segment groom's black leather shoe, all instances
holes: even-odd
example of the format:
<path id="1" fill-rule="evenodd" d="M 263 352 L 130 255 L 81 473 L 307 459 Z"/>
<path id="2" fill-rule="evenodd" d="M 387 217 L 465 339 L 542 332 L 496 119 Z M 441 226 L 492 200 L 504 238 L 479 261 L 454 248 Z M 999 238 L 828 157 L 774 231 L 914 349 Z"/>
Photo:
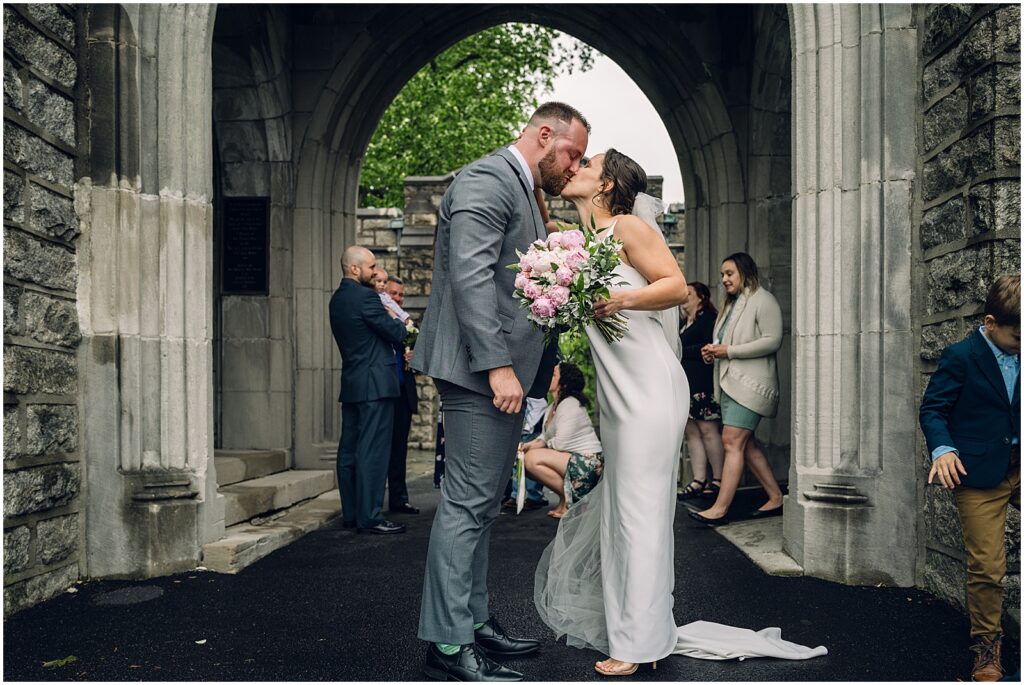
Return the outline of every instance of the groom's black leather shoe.
<path id="1" fill-rule="evenodd" d="M 475 630 L 474 640 L 490 656 L 519 656 L 531 653 L 537 650 L 541 644 L 538 640 L 526 639 L 519 639 L 508 636 L 494 618 L 490 617 L 479 629 Z"/>
<path id="2" fill-rule="evenodd" d="M 526 680 L 522 674 L 499 664 L 489 658 L 477 644 L 462 645 L 459 651 L 452 655 L 446 655 L 439 650 L 435 644 L 430 644 L 423 670 L 424 675 L 431 679 L 443 681 L 478 682 L 516 682 Z"/>

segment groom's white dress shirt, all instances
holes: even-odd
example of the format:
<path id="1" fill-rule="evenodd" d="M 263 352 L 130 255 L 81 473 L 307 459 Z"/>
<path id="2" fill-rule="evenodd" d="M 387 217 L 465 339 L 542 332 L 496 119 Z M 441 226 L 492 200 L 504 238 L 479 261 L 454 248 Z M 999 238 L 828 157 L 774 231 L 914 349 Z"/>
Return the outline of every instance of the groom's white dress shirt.
<path id="1" fill-rule="evenodd" d="M 531 170 L 525 159 L 514 144 L 508 148 L 516 158 L 522 168 L 530 188 L 536 188 L 536 183 Z"/>

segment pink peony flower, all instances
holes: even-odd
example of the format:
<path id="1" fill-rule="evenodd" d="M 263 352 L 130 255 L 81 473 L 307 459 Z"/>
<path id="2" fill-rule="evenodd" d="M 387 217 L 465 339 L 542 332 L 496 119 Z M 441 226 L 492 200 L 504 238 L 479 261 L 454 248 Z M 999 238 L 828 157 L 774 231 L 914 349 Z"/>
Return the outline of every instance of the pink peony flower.
<path id="1" fill-rule="evenodd" d="M 547 296 L 556 307 L 560 307 L 569 301 L 570 293 L 569 289 L 560 285 L 555 285 L 550 288 L 547 294 Z"/>
<path id="2" fill-rule="evenodd" d="M 574 269 L 588 260 L 590 256 L 588 252 L 581 247 L 574 248 L 567 254 L 565 262 L 567 266 Z"/>
<path id="3" fill-rule="evenodd" d="M 573 270 L 567 266 L 562 266 L 557 269 L 555 275 L 559 286 L 566 286 L 570 284 L 573 278 L 574 274 Z"/>
<path id="4" fill-rule="evenodd" d="M 536 316 L 545 318 L 553 316 L 556 311 L 556 307 L 548 297 L 540 297 L 533 302 L 530 306 L 531 310 Z"/>
<path id="5" fill-rule="evenodd" d="M 519 266 L 522 271 L 529 271 L 533 270 L 537 263 L 540 256 L 538 252 L 531 247 L 520 259 Z"/>
<path id="6" fill-rule="evenodd" d="M 533 266 L 533 272 L 537 274 L 544 274 L 552 271 L 551 258 L 550 254 L 543 254 L 538 256 L 534 265 Z"/>
<path id="7" fill-rule="evenodd" d="M 543 293 L 542 289 L 537 283 L 530 281 L 523 286 L 524 295 L 531 300 L 535 300 L 540 297 Z"/>
<path id="8" fill-rule="evenodd" d="M 571 250 L 575 248 L 582 248 L 585 242 L 584 234 L 579 230 L 574 229 L 572 230 L 561 232 L 561 243 L 562 247 Z"/>
<path id="9" fill-rule="evenodd" d="M 515 282 L 515 288 L 519 289 L 523 289 L 526 284 L 530 282 L 529 273 L 530 272 L 522 271 L 516 275 Z"/>
<path id="10" fill-rule="evenodd" d="M 550 233 L 547 239 L 547 246 L 552 249 L 556 248 L 562 245 L 563 238 L 563 234 L 559 232 Z"/>

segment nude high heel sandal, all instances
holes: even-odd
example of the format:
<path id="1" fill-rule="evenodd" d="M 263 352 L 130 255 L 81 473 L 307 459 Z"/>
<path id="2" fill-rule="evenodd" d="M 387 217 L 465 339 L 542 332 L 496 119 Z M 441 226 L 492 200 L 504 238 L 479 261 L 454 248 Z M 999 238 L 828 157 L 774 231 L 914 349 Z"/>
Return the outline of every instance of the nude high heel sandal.
<path id="1" fill-rule="evenodd" d="M 613 672 L 605 671 L 595 665 L 595 671 L 602 675 L 611 677 L 618 676 L 629 676 L 635 674 L 641 664 L 634 663 L 630 669 L 626 670 Z M 650 663 L 652 670 L 656 670 L 657 665 L 657 661 Z"/>

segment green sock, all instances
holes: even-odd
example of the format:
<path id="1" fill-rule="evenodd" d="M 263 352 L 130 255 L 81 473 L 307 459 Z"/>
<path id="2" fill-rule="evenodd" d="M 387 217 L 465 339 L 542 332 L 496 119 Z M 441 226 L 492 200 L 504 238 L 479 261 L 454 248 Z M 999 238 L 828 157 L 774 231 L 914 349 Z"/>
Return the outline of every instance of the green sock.
<path id="1" fill-rule="evenodd" d="M 440 651 L 444 654 L 449 656 L 454 654 L 459 651 L 462 645 L 455 645 L 444 643 L 435 643 Z M 474 623 L 474 630 L 480 629 L 485 623 Z"/>

